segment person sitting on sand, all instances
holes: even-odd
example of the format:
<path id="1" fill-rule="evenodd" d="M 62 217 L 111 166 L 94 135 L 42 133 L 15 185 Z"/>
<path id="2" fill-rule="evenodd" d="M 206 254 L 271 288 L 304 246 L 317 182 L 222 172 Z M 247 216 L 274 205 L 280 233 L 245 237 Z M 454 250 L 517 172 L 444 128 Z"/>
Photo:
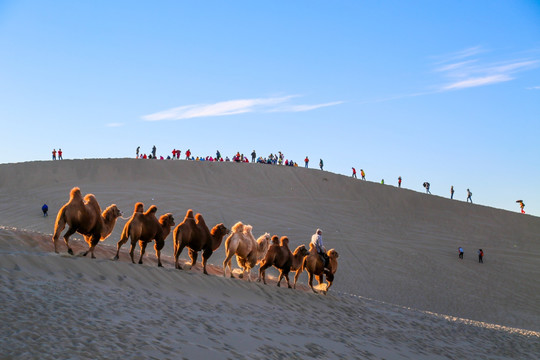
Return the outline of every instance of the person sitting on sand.
<path id="1" fill-rule="evenodd" d="M 312 235 L 311 244 L 313 244 L 315 248 L 320 256 L 323 262 L 325 268 L 327 268 L 329 261 L 328 255 L 326 253 L 326 249 L 323 244 L 322 239 L 322 233 L 321 229 L 317 229 L 315 234 Z"/>

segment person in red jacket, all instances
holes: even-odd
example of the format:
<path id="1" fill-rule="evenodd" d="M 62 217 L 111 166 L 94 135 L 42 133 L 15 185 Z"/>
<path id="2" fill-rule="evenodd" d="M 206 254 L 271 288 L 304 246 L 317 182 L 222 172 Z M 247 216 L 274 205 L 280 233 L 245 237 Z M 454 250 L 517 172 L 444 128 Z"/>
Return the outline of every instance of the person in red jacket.
<path id="1" fill-rule="evenodd" d="M 189 148 L 185 153 L 186 157 L 186 160 L 189 160 L 191 155 L 191 152 Z"/>
<path id="2" fill-rule="evenodd" d="M 357 178 L 357 176 L 356 171 L 354 167 L 352 167 L 352 177 Z"/>
<path id="3" fill-rule="evenodd" d="M 309 159 L 307 155 L 304 161 L 305 161 L 305 168 L 308 168 Z"/>
<path id="4" fill-rule="evenodd" d="M 62 154 L 62 152 L 61 147 L 58 151 L 58 159 L 61 160 L 63 159 Z"/>
<path id="5" fill-rule="evenodd" d="M 56 160 L 56 151 L 57 150 L 53 149 L 52 154 L 52 160 Z"/>

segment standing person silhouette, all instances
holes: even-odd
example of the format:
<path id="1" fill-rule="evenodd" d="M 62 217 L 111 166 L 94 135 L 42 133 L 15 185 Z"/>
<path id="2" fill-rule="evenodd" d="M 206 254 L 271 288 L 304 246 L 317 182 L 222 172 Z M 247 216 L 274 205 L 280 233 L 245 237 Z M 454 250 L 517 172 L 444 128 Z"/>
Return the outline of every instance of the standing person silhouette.
<path id="1" fill-rule="evenodd" d="M 401 188 L 401 185 L 402 179 L 400 175 L 398 178 L 398 187 Z"/>
<path id="2" fill-rule="evenodd" d="M 320 159 L 319 165 L 321 170 L 323 170 L 323 168 L 324 164 L 322 159 Z"/>
<path id="3" fill-rule="evenodd" d="M 472 193 L 468 188 L 467 191 L 467 201 L 468 203 L 470 199 L 471 204 L 473 203 L 472 198 Z"/>
<path id="4" fill-rule="evenodd" d="M 42 206 L 42 208 L 43 216 L 46 217 L 48 216 L 48 207 L 46 203 Z"/>
<path id="5" fill-rule="evenodd" d="M 353 178 L 357 178 L 357 174 L 355 169 L 356 168 L 352 167 L 352 176 Z"/>
<path id="6" fill-rule="evenodd" d="M 309 160 L 308 156 L 307 155 L 304 161 L 305 163 L 305 168 L 308 168 Z"/>
<path id="7" fill-rule="evenodd" d="M 452 184 L 450 191 L 451 197 L 452 200 L 453 198 L 454 192 L 454 188 Z"/>

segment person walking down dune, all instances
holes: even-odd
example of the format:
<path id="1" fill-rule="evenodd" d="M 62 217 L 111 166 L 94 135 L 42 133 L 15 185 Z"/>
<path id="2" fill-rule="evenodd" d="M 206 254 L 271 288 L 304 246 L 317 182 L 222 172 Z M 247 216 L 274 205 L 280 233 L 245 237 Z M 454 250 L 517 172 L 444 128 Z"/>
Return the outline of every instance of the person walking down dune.
<path id="1" fill-rule="evenodd" d="M 463 259 L 464 253 L 464 251 L 462 247 L 460 247 L 458 248 L 459 256 L 458 254 L 459 259 Z"/>
<path id="2" fill-rule="evenodd" d="M 361 178 L 362 180 L 366 180 L 365 175 L 365 173 L 363 169 L 360 170 Z"/>
<path id="3" fill-rule="evenodd" d="M 46 217 L 48 216 L 48 205 L 46 204 L 45 203 L 42 207 L 43 216 Z"/>
<path id="4" fill-rule="evenodd" d="M 353 178 L 357 178 L 357 174 L 355 169 L 356 168 L 352 167 L 352 176 Z"/>
<path id="5" fill-rule="evenodd" d="M 473 203 L 472 198 L 472 193 L 468 188 L 467 191 L 467 201 L 468 203 L 470 199 L 471 204 Z"/>
<path id="6" fill-rule="evenodd" d="M 423 186 L 426 190 L 427 195 L 428 194 L 431 194 L 430 190 L 430 186 L 429 182 L 425 182 L 424 181 Z"/>
<path id="7" fill-rule="evenodd" d="M 483 263 L 483 258 L 484 254 L 482 249 L 479 249 L 478 251 L 478 255 L 479 263 Z"/>
<path id="8" fill-rule="evenodd" d="M 321 170 L 323 170 L 323 168 L 324 164 L 322 159 L 320 159 L 320 161 L 319 165 Z"/>

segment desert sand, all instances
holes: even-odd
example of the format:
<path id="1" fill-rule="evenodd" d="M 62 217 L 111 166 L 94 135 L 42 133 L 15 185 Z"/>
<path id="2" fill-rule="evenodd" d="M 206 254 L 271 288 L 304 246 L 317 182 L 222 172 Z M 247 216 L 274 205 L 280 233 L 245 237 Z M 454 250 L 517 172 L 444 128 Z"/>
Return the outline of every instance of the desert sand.
<path id="1" fill-rule="evenodd" d="M 9 359 L 331 359 L 537 359 L 540 351 L 540 218 L 355 179 L 319 170 L 268 165 L 161 160 L 111 159 L 85 159 L 0 164 L 0 359 Z M 188 209 L 201 213 L 210 227 L 222 221 L 229 229 L 238 221 L 252 225 L 255 238 L 266 232 L 289 237 L 291 249 L 308 242 L 317 228 L 322 228 L 325 246 L 339 251 L 339 266 L 333 286 L 327 295 L 313 293 L 307 285 L 307 273 L 301 275 L 297 289 L 275 286 L 276 269 L 267 270 L 268 285 L 222 277 L 223 245 L 210 257 L 209 275 L 203 275 L 200 263 L 189 271 L 187 249 L 180 255 L 186 270 L 174 270 L 172 234 L 168 237 L 162 254 L 163 268 L 158 268 L 152 245 L 147 248 L 144 265 L 130 263 L 127 245 L 123 246 L 119 261 L 112 261 L 125 220 L 119 219 L 112 235 L 96 247 L 96 259 L 68 255 L 62 238 L 55 254 L 51 241 L 57 210 L 69 200 L 69 192 L 73 186 L 95 195 L 103 209 L 114 202 L 129 217 L 136 202 L 158 206 L 158 215 L 171 212 L 179 225 Z M 74 234 L 71 242 L 76 254 L 88 249 L 80 234 Z M 484 263 L 479 265 L 476 252 L 480 247 L 485 251 Z M 42 217 L 41 204 L 49 205 L 49 217 Z M 458 260 L 457 247 L 465 248 L 464 260 Z"/>

